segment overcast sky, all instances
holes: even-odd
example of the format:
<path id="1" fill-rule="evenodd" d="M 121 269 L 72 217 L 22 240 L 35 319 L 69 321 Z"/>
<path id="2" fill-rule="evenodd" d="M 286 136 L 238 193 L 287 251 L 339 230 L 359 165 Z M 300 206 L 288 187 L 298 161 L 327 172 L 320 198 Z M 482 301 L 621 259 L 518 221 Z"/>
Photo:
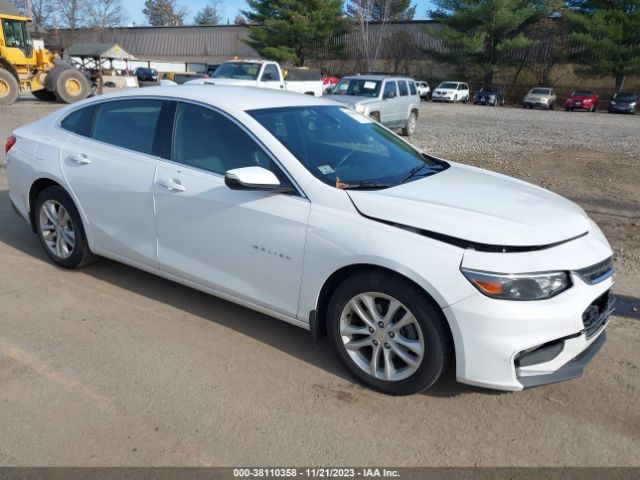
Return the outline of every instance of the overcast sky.
<path id="1" fill-rule="evenodd" d="M 137 25 L 148 25 L 147 21 L 142 12 L 144 5 L 144 0 L 125 0 L 123 3 L 127 11 L 129 19 L 129 23 L 133 22 Z M 247 8 L 246 0 L 222 0 L 223 14 L 224 24 L 228 19 L 231 24 L 235 17 L 240 11 Z M 194 15 L 209 2 L 206 0 L 178 0 L 179 4 L 187 8 L 189 12 L 186 23 L 191 25 Z M 430 0 L 414 0 L 412 4 L 417 5 L 416 14 L 416 19 L 422 19 L 426 18 L 426 10 L 432 6 Z"/>

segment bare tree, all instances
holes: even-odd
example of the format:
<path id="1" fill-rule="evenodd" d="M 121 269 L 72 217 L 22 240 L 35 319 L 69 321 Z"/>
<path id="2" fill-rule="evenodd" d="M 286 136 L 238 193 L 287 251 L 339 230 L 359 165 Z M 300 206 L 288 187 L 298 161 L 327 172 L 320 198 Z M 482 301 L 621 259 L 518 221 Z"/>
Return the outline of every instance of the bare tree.
<path id="1" fill-rule="evenodd" d="M 34 28 L 34 32 L 36 36 L 44 29 L 49 26 L 53 22 L 54 7 L 51 2 L 51 0 L 14 0 L 14 4 L 20 12 L 32 19 L 32 24 Z"/>
<path id="2" fill-rule="evenodd" d="M 75 30 L 83 25 L 86 19 L 86 6 L 82 0 L 55 0 L 54 2 L 50 2 L 55 10 L 55 22 L 57 27 L 67 28 L 73 32 Z"/>
<path id="3" fill-rule="evenodd" d="M 357 25 L 359 30 L 361 43 L 361 52 L 366 62 L 368 72 L 372 71 L 379 57 L 383 40 L 386 34 L 391 16 L 391 0 L 384 0 L 384 4 L 379 0 L 350 0 L 346 7 L 348 16 L 352 18 Z M 370 30 L 370 25 L 375 17 L 380 18 L 376 23 L 380 26 L 374 35 Z"/>
<path id="4" fill-rule="evenodd" d="M 125 23 L 128 17 L 127 13 L 122 4 L 122 0 L 93 0 L 86 3 L 86 14 L 88 26 L 101 30 L 114 27 Z"/>
<path id="5" fill-rule="evenodd" d="M 247 19 L 242 15 L 238 14 L 234 19 L 234 24 L 237 25 L 246 25 L 247 23 Z"/>

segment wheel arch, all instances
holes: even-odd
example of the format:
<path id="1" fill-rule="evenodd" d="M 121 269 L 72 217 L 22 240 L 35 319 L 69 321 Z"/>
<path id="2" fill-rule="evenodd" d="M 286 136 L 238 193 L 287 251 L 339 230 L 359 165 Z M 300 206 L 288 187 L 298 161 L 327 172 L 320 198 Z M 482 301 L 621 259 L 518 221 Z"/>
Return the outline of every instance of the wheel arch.
<path id="1" fill-rule="evenodd" d="M 28 211 L 29 221 L 33 232 L 37 233 L 35 218 L 35 212 L 34 208 L 38 195 L 45 189 L 53 186 L 57 186 L 64 190 L 67 194 L 73 201 L 72 197 L 63 185 L 54 179 L 46 177 L 41 177 L 33 182 L 30 188 L 28 198 Z"/>
<path id="2" fill-rule="evenodd" d="M 421 284 L 410 276 L 388 267 L 367 263 L 358 263 L 341 267 L 330 275 L 324 282 L 317 297 L 315 309 L 310 312 L 309 317 L 310 330 L 314 339 L 317 340 L 327 335 L 326 319 L 326 313 L 329 302 L 333 293 L 340 283 L 350 276 L 361 273 L 381 273 L 399 278 L 410 283 L 420 290 L 428 299 L 434 303 L 436 307 L 442 310 L 443 306 L 436 298 L 438 296 L 431 293 L 427 287 Z M 451 347 L 455 358 L 455 348 L 452 329 L 448 319 L 443 311 L 443 316 L 448 332 Z"/>
<path id="3" fill-rule="evenodd" d="M 16 80 L 20 85 L 20 80 L 17 71 L 9 61 L 4 57 L 0 56 L 0 68 L 4 69 L 11 73 Z"/>

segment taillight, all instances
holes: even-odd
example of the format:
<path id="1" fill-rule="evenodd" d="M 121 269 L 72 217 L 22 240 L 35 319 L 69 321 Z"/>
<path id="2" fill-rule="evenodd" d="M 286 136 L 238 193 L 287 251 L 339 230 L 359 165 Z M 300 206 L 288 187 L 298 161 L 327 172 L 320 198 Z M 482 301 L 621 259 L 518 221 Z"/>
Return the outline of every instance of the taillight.
<path id="1" fill-rule="evenodd" d="M 14 135 L 10 135 L 7 139 L 5 145 L 5 154 L 7 154 L 12 147 L 16 144 L 17 140 L 17 139 Z"/>

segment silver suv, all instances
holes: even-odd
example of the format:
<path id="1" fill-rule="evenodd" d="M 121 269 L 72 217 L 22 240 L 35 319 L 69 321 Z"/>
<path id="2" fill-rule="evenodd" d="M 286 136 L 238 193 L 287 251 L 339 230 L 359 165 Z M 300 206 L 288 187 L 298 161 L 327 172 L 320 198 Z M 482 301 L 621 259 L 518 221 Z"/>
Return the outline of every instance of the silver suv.
<path id="1" fill-rule="evenodd" d="M 409 136 L 414 133 L 418 117 L 420 100 L 414 80 L 406 77 L 397 77 L 378 75 L 358 75 L 343 78 L 334 88 L 327 98 L 337 101 L 362 114 L 367 116 L 389 128 L 400 128 L 404 136 Z"/>
<path id="2" fill-rule="evenodd" d="M 553 110 L 557 99 L 555 92 L 552 88 L 542 87 L 537 87 L 530 90 L 523 99 L 523 108 L 535 108 L 535 107 Z"/>

